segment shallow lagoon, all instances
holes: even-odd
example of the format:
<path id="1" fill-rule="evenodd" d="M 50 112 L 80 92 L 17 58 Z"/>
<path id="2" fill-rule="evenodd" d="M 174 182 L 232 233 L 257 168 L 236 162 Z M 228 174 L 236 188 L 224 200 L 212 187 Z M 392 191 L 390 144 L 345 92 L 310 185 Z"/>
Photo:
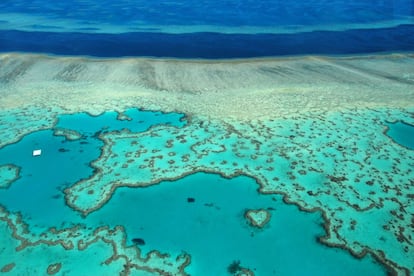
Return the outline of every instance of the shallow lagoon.
<path id="1" fill-rule="evenodd" d="M 398 121 L 396 122 L 387 124 L 388 130 L 387 128 L 386 134 L 392 139 L 399 144 L 409 149 L 414 150 L 414 126 L 410 124 L 406 123 L 402 121 Z"/>
<path id="2" fill-rule="evenodd" d="M 252 178 L 244 177 L 226 179 L 214 174 L 197 173 L 174 181 L 165 182 L 145 188 L 118 188 L 109 202 L 103 207 L 84 218 L 64 204 L 63 189 L 94 173 L 88 164 L 99 156 L 102 143 L 94 133 L 104 126 L 113 126 L 102 130 L 112 131 L 130 126 L 137 131 L 145 131 L 149 126 L 166 123 L 182 127 L 181 115 L 130 111 L 126 112 L 132 120 L 116 122 L 116 113 L 108 113 L 95 117 L 86 114 L 62 115 L 56 126 L 78 131 L 83 138 L 71 141 L 62 136 L 54 136 L 52 130 L 39 131 L 28 135 L 18 142 L 0 149 L 0 163 L 10 162 L 21 167 L 20 178 L 7 189 L 0 190 L 0 203 L 10 211 L 21 212 L 32 233 L 39 234 L 51 227 L 69 227 L 79 223 L 92 228 L 121 225 L 125 228 L 128 244 L 133 245 L 132 239 L 143 239 L 146 245 L 139 245 L 144 254 L 154 250 L 178 255 L 184 251 L 193 257 L 188 272 L 197 276 L 207 271 L 216 275 L 225 275 L 228 267 L 233 261 L 240 261 L 241 266 L 251 269 L 258 275 L 284 274 L 301 275 L 305 273 L 346 275 L 353 273 L 368 275 L 386 274 L 383 268 L 369 257 L 359 260 L 343 250 L 327 247 L 317 242 L 317 238 L 326 234 L 322 225 L 323 221 L 320 213 L 303 212 L 293 205 L 284 204 L 280 195 L 264 195 L 258 193 L 258 186 Z M 244 217 L 245 211 L 251 209 L 267 209 L 271 214 L 271 221 L 261 229 L 251 226 Z M 32 148 L 43 148 L 42 157 L 31 157 Z M 145 124 L 144 128 L 136 128 L 140 124 Z"/>
<path id="3" fill-rule="evenodd" d="M 129 238 L 137 237 L 144 238 L 147 244 L 142 247 L 145 251 L 156 249 L 167 252 L 179 253 L 183 250 L 189 253 L 193 259 L 188 271 L 192 275 L 201 275 L 207 272 L 216 275 L 226 275 L 227 267 L 234 261 L 239 260 L 241 266 L 248 268 L 258 275 L 302 275 L 310 273 L 316 275 L 348 275 L 352 273 L 363 275 L 378 275 L 385 274 L 384 270 L 369 257 L 359 260 L 355 259 L 346 251 L 326 247 L 317 242 L 317 237 L 325 235 L 322 225 L 323 221 L 319 213 L 301 212 L 296 206 L 284 204 L 280 195 L 262 195 L 257 192 L 258 186 L 252 178 L 238 177 L 229 180 L 216 175 L 198 173 L 173 182 L 165 182 L 146 188 L 119 188 L 109 203 L 95 214 L 90 215 L 91 220 L 101 217 L 108 218 L 112 223 L 124 225 Z M 245 209 L 262 209 L 270 209 L 271 221 L 261 230 L 249 225 L 244 217 Z M 188 196 L 196 200 L 192 203 L 187 201 Z"/>
<path id="4" fill-rule="evenodd" d="M 130 109 L 123 114 L 130 120 L 117 120 L 118 112 L 107 112 L 99 116 L 93 116 L 83 113 L 72 115 L 62 115 L 57 124 L 57 129 L 65 128 L 80 133 L 82 138 L 71 141 L 62 136 L 55 136 L 53 130 L 38 131 L 28 135 L 18 142 L 0 149 L 0 164 L 13 164 L 21 168 L 20 173 L 20 178 L 6 190 L 0 190 L 0 196 L 1 204 L 5 205 L 11 211 L 20 211 L 27 217 L 32 218 L 34 224 L 40 226 L 40 230 L 52 226 L 68 226 L 67 223 L 76 222 L 80 216 L 64 204 L 63 195 L 64 189 L 78 181 L 91 175 L 94 171 L 88 164 L 100 156 L 100 149 L 103 145 L 102 141 L 98 139 L 96 133 L 104 131 L 115 131 L 130 127 L 132 131 L 144 131 L 153 125 L 162 124 L 172 124 L 178 126 L 183 126 L 182 114 L 163 114 L 159 112 L 149 112 Z M 42 149 L 42 155 L 34 158 L 31 153 L 35 149 Z M 16 198 L 21 199 L 16 202 Z"/>

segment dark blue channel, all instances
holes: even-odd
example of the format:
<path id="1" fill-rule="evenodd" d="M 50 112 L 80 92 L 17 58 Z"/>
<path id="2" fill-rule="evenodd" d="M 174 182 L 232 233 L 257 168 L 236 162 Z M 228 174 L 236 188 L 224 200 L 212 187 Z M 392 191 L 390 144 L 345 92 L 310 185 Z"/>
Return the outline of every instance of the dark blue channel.
<path id="1" fill-rule="evenodd" d="M 215 59 L 266 57 L 271 56 L 304 55 L 312 54 L 321 55 L 337 55 L 391 52 L 405 52 L 414 50 L 414 24 L 408 24 L 390 28 L 374 29 L 359 29 L 343 31 L 319 31 L 289 34 L 238 34 L 204 33 L 171 34 L 163 33 L 141 32 L 114 34 L 51 32 L 31 32 L 8 30 L 0 31 L 0 52 L 19 52 L 42 53 L 62 55 L 78 55 L 100 57 L 113 57 L 136 56 Z"/>

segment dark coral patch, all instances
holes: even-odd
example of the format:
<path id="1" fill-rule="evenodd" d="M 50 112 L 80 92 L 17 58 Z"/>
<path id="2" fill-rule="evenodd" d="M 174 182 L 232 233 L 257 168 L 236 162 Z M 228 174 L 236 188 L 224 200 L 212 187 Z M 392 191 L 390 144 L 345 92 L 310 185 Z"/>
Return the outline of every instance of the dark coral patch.
<path id="1" fill-rule="evenodd" d="M 136 245 L 142 246 L 146 244 L 144 239 L 140 238 L 134 238 L 133 237 L 132 242 Z"/>
<path id="2" fill-rule="evenodd" d="M 9 272 L 15 267 L 15 263 L 10 263 L 6 265 L 1 268 L 0 272 L 5 273 Z"/>
<path id="3" fill-rule="evenodd" d="M 52 264 L 48 266 L 47 270 L 47 274 L 49 275 L 53 275 L 59 272 L 62 266 L 62 264 L 60 263 L 54 263 L 56 264 Z"/>

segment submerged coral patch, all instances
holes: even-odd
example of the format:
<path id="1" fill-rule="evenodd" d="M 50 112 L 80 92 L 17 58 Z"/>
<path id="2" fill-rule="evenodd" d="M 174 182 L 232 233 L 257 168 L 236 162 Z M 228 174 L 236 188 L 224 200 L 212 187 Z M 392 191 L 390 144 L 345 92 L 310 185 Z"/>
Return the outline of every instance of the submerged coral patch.
<path id="1" fill-rule="evenodd" d="M 12 271 L 16 264 L 14 263 L 10 263 L 5 265 L 1 268 L 0 272 L 1 271 L 2 273 L 6 273 Z"/>
<path id="2" fill-rule="evenodd" d="M 271 213 L 267 210 L 263 209 L 259 209 L 257 210 L 247 210 L 245 213 L 245 217 L 248 222 L 253 226 L 255 227 L 262 228 L 269 222 L 271 217 Z"/>
<path id="3" fill-rule="evenodd" d="M 53 275 L 57 273 L 61 270 L 62 266 L 62 264 L 60 263 L 56 263 L 54 264 L 50 264 L 47 269 L 47 274 L 49 275 Z"/>
<path id="4" fill-rule="evenodd" d="M 11 164 L 5 165 L 1 165 L 0 163 L 0 188 L 8 188 L 14 181 L 20 177 L 20 168 L 14 165 L 9 165 Z"/>

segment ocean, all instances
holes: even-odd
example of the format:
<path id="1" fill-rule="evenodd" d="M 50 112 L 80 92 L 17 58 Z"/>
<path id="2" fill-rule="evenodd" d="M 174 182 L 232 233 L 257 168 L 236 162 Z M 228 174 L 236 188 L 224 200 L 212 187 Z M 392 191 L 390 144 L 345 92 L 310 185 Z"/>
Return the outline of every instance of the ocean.
<path id="1" fill-rule="evenodd" d="M 414 4 L 413 0 L 287 1 L 113 1 L 69 0 L 56 2 L 16 0 L 0 2 L 0 272 L 10 275 L 382 275 L 388 274 L 409 275 L 414 272 L 414 143 Z"/>

